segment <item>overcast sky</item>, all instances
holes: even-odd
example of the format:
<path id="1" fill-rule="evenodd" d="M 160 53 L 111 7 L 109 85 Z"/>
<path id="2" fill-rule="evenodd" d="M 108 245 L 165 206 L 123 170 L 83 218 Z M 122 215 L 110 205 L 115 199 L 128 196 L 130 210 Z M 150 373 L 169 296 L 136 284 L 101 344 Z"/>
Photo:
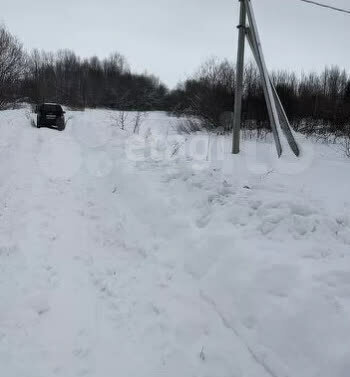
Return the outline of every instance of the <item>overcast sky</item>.
<path id="1" fill-rule="evenodd" d="M 139 72 L 145 71 L 156 74 L 169 86 L 173 86 L 193 72 L 203 60 L 213 55 L 235 60 L 237 40 L 238 0 L 53 0 L 1 0 L 1 12 L 0 19 L 23 43 L 26 49 L 38 48 L 46 50 L 71 49 L 81 56 L 87 57 L 93 55 L 104 57 L 115 51 L 122 53 L 127 59 L 133 69 Z M 337 64 L 350 70 L 350 15 L 334 12 L 302 3 L 298 0 L 255 0 L 253 3 L 268 67 L 301 71 L 319 70 L 327 64 Z M 350 0 L 321 0 L 336 6 L 350 8 Z"/>

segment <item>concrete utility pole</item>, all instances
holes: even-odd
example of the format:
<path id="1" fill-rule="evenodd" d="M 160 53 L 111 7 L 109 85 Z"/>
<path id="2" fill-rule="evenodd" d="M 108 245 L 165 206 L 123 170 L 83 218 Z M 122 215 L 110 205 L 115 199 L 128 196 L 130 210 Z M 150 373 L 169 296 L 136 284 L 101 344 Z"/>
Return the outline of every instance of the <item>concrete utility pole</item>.
<path id="1" fill-rule="evenodd" d="M 243 84 L 244 62 L 244 41 L 246 35 L 258 67 L 261 79 L 271 127 L 273 132 L 277 153 L 280 158 L 282 151 L 282 144 L 281 146 L 279 131 L 282 130 L 292 150 L 297 157 L 301 154 L 297 143 L 295 140 L 286 114 L 277 92 L 268 73 L 264 57 L 253 10 L 251 0 L 240 0 L 240 16 L 239 35 L 237 65 L 237 72 L 235 98 L 234 120 L 233 131 L 233 154 L 239 154 L 239 148 L 241 122 L 242 102 Z M 248 16 L 249 26 L 246 26 L 246 19 Z"/>
<path id="2" fill-rule="evenodd" d="M 244 68 L 245 39 L 246 27 L 246 10 L 244 0 L 240 0 L 240 23 L 238 26 L 239 31 L 236 73 L 235 101 L 234 108 L 233 142 L 233 148 L 232 153 L 237 155 L 240 151 L 240 133 L 241 123 L 242 101 L 243 90 Z"/>

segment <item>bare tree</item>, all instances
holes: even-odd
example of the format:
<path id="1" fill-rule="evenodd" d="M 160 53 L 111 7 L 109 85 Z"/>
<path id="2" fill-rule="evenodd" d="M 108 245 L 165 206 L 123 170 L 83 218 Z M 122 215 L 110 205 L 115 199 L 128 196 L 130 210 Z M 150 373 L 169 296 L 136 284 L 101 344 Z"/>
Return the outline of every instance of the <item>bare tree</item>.
<path id="1" fill-rule="evenodd" d="M 4 109 L 17 100 L 18 86 L 23 75 L 25 67 L 24 62 L 24 55 L 21 43 L 16 38 L 10 34 L 4 26 L 0 26 L 0 109 Z"/>

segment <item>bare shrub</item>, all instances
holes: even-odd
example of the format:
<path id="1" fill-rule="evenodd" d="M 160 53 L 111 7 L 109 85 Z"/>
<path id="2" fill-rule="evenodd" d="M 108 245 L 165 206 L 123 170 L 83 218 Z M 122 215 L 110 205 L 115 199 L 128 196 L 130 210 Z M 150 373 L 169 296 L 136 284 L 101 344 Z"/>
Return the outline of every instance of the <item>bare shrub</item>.
<path id="1" fill-rule="evenodd" d="M 32 111 L 27 110 L 25 113 L 25 116 L 26 118 L 29 122 L 32 127 L 36 128 L 37 126 L 35 120 L 33 116 L 33 114 L 35 111 L 34 112 L 32 107 Z"/>
<path id="2" fill-rule="evenodd" d="M 129 113 L 125 111 L 118 111 L 116 115 L 112 118 L 114 118 L 115 125 L 122 130 L 125 130 L 128 118 L 129 118 Z"/>
<path id="3" fill-rule="evenodd" d="M 200 119 L 191 117 L 188 117 L 183 119 L 176 124 L 176 130 L 178 134 L 189 134 L 203 130 L 203 124 L 201 120 Z"/>
<path id="4" fill-rule="evenodd" d="M 113 121 L 113 125 L 121 129 L 122 130 L 126 130 L 126 129 L 128 125 L 132 127 L 132 131 L 134 134 L 138 134 L 141 126 L 143 122 L 147 117 L 147 112 L 139 111 L 135 112 L 133 116 L 132 113 L 127 111 L 121 110 L 122 111 L 117 111 L 115 115 L 112 116 Z"/>
<path id="5" fill-rule="evenodd" d="M 134 134 L 138 134 L 141 126 L 143 122 L 146 118 L 147 116 L 147 112 L 137 111 L 134 117 L 133 122 L 133 132 Z"/>
<path id="6" fill-rule="evenodd" d="M 350 158 L 350 137 L 348 136 L 344 139 L 343 144 L 343 146 L 346 157 Z"/>
<path id="7" fill-rule="evenodd" d="M 344 153 L 346 157 L 350 158 L 350 125 L 348 125 L 345 130 L 345 134 L 343 138 L 342 137 L 341 145 L 343 149 Z"/>
<path id="8" fill-rule="evenodd" d="M 245 140 L 251 140 L 268 141 L 271 136 L 271 131 L 267 129 L 259 128 L 255 129 L 251 129 L 247 128 L 249 129 L 243 129 L 242 132 L 242 138 Z"/>

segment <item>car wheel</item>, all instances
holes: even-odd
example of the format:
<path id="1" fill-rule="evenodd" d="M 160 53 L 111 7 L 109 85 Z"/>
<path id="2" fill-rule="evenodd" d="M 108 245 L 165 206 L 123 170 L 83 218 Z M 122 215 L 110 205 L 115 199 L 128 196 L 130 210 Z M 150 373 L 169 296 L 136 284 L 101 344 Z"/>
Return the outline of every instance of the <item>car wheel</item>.
<path id="1" fill-rule="evenodd" d="M 63 131 L 65 128 L 65 122 L 63 121 L 61 122 L 59 122 L 58 127 L 58 129 L 59 131 Z"/>

